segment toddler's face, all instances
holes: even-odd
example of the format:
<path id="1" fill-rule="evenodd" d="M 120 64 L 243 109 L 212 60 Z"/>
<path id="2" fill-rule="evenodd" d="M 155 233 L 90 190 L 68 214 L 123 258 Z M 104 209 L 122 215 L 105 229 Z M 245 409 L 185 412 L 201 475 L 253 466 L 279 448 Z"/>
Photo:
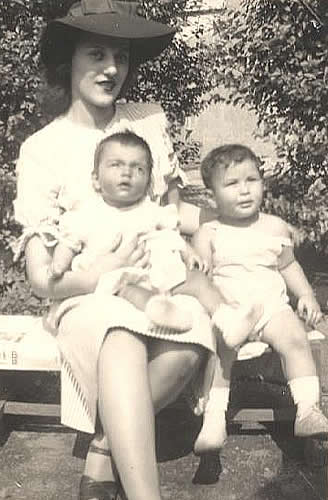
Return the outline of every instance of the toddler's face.
<path id="1" fill-rule="evenodd" d="M 98 172 L 98 177 L 94 181 L 95 187 L 101 194 L 105 202 L 113 206 L 120 207 L 130 206 L 143 198 L 147 192 L 150 174 L 149 161 L 147 153 L 142 147 L 133 145 L 123 145 L 118 142 L 109 142 L 105 146 L 101 155 Z"/>
<path id="2" fill-rule="evenodd" d="M 212 187 L 220 217 L 226 220 L 244 220 L 248 218 L 252 218 L 259 210 L 263 199 L 263 184 L 261 176 L 256 165 L 250 160 L 246 160 L 231 165 L 227 168 L 216 168 L 212 175 Z"/>

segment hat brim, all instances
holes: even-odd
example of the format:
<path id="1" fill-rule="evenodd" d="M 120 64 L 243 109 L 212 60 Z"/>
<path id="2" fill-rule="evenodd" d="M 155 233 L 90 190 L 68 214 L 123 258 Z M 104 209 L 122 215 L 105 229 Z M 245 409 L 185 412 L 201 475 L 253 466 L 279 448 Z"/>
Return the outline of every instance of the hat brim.
<path id="1" fill-rule="evenodd" d="M 44 31 L 41 48 L 41 60 L 46 65 L 50 64 L 54 61 L 58 60 L 58 52 L 72 32 L 80 31 L 98 35 L 106 36 L 117 39 L 125 39 L 130 40 L 133 44 L 133 50 L 137 55 L 140 63 L 156 57 L 169 45 L 175 33 L 175 29 L 158 22 L 149 20 L 138 16 L 126 16 L 115 13 L 106 13 L 99 15 L 99 14 L 79 16 L 69 16 L 55 20 L 49 23 Z"/>

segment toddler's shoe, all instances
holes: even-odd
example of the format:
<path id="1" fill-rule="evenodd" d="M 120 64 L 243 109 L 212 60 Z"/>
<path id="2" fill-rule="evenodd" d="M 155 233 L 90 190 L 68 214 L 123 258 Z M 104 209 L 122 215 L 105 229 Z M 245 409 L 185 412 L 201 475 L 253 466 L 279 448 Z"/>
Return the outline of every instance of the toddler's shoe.
<path id="1" fill-rule="evenodd" d="M 311 437 L 324 440 L 328 440 L 328 419 L 322 412 L 317 405 L 310 408 L 312 409 L 303 417 L 296 416 L 294 427 L 294 432 L 295 436 L 302 437 Z"/>
<path id="2" fill-rule="evenodd" d="M 216 401 L 210 398 L 206 406 L 203 416 L 203 424 L 194 444 L 194 452 L 196 455 L 200 455 L 219 451 L 224 445 L 227 439 L 226 420 L 226 410 L 217 406 Z"/>

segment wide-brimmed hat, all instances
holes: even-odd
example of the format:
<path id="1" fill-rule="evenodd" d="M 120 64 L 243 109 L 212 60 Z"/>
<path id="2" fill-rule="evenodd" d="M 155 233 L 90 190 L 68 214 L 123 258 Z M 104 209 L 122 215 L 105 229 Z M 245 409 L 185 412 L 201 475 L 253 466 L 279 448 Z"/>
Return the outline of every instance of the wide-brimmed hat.
<path id="1" fill-rule="evenodd" d="M 59 54 L 73 36 L 73 32 L 79 31 L 106 36 L 117 39 L 127 39 L 131 41 L 134 53 L 137 54 L 140 63 L 157 56 L 165 49 L 172 39 L 176 29 L 158 22 L 146 19 L 140 15 L 140 8 L 137 2 L 117 0 L 82 0 L 73 4 L 66 17 L 56 19 L 50 22 L 45 29 L 41 42 L 41 60 L 47 66 L 58 62 Z"/>

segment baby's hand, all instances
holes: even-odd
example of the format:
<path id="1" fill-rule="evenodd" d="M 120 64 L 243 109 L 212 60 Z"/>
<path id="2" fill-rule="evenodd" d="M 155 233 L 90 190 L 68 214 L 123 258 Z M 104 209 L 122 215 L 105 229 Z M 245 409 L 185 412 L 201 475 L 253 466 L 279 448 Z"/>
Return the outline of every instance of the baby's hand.
<path id="1" fill-rule="evenodd" d="M 183 260 L 189 270 L 198 269 L 204 273 L 208 273 L 209 269 L 209 267 L 208 263 L 201 258 L 190 245 L 187 244 L 185 250 L 181 252 Z"/>
<path id="2" fill-rule="evenodd" d="M 48 266 L 48 278 L 51 280 L 56 280 L 62 277 L 66 270 L 67 269 L 62 269 L 60 265 L 56 264 L 57 263 L 53 262 Z"/>
<path id="3" fill-rule="evenodd" d="M 316 324 L 322 319 L 323 315 L 321 311 L 320 306 L 315 297 L 313 293 L 308 294 L 304 295 L 299 298 L 297 307 L 298 313 L 301 318 L 305 320 L 306 324 L 315 327 Z"/>

